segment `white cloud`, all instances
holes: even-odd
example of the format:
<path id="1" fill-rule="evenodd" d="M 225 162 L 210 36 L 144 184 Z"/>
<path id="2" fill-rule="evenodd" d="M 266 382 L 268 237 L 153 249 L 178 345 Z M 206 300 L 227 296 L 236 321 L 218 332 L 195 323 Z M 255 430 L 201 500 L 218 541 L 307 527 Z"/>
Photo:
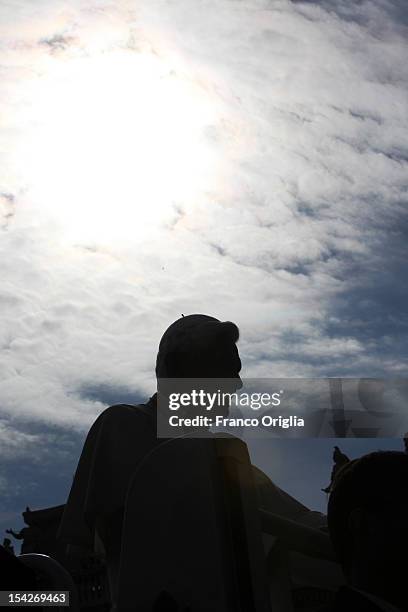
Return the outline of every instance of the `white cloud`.
<path id="1" fill-rule="evenodd" d="M 81 397 L 80 389 L 88 385 L 108 385 L 146 393 L 153 389 L 152 375 L 157 344 L 165 327 L 182 313 L 203 312 L 238 322 L 245 375 L 271 376 L 320 375 L 334 370 L 406 372 L 405 359 L 388 344 L 388 354 L 381 361 L 378 352 L 383 336 L 392 337 L 396 329 L 362 338 L 339 312 L 364 282 L 364 269 L 374 274 L 379 254 L 387 252 L 390 227 L 398 226 L 406 200 L 408 143 L 406 39 L 388 1 L 358 3 L 353 11 L 342 2 L 321 4 L 258 0 L 142 1 L 137 3 L 53 2 L 11 2 L 2 7 L 2 94 L 2 127 L 0 224 L 1 230 L 0 349 L 1 411 L 18 419 L 33 419 L 85 430 L 104 404 Z M 41 169 L 41 155 L 63 159 L 50 207 L 33 197 L 35 177 L 18 156 L 38 119 L 30 107 L 50 72 L 92 58 L 102 59 L 120 51 L 127 58 L 151 54 L 174 69 L 177 78 L 202 95 L 217 112 L 204 122 L 201 137 L 212 163 L 195 198 L 168 205 L 169 216 L 144 234 L 142 216 L 134 223 L 135 239 L 129 239 L 129 223 L 123 223 L 121 203 L 112 201 L 112 230 L 124 232 L 123 241 L 71 240 L 64 235 L 64 217 L 58 218 L 58 201 L 73 193 L 69 160 L 61 154 L 67 142 L 54 138 L 55 150 L 44 152 L 39 141 L 28 143 L 38 155 L 30 159 Z M 87 185 L 87 200 L 98 197 L 108 178 L 96 168 L 99 185 Z M 86 144 L 78 133 L 71 138 L 79 153 Z M 330 328 L 337 316 L 336 333 Z"/>
<path id="2" fill-rule="evenodd" d="M 0 423 L 0 435 L 1 443 L 0 454 L 2 461 L 26 458 L 33 454 L 40 441 L 40 436 L 20 431 L 5 421 L 1 420 Z M 0 491 L 3 495 L 8 486 L 7 480 L 4 476 L 0 476 Z"/>

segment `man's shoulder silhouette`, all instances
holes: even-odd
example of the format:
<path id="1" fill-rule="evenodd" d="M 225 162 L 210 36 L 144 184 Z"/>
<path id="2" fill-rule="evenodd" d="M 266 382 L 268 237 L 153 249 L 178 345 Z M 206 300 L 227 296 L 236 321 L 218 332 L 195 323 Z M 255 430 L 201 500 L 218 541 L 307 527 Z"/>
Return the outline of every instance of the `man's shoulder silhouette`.
<path id="1" fill-rule="evenodd" d="M 97 517 L 107 517 L 124 508 L 128 485 L 137 466 L 144 457 L 157 443 L 155 420 L 155 400 L 154 396 L 147 403 L 138 405 L 118 404 L 106 408 L 96 419 L 88 432 L 78 464 L 59 530 L 58 537 L 66 542 L 93 549 L 94 543 L 94 530 Z"/>
<path id="2" fill-rule="evenodd" d="M 131 418 L 147 418 L 149 421 L 154 422 L 156 403 L 156 393 L 145 403 L 132 404 L 120 403 L 111 405 L 103 410 L 98 416 L 91 427 L 90 431 L 96 426 L 100 425 L 101 421 L 108 419 L 110 420 L 130 417 Z"/>

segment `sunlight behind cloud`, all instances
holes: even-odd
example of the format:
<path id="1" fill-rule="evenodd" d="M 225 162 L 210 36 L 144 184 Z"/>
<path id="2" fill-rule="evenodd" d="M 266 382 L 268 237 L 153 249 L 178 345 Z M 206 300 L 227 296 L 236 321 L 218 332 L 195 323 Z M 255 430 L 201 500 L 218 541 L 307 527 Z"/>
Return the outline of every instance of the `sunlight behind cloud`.
<path id="1" fill-rule="evenodd" d="M 29 110 L 31 127 L 24 132 L 17 157 L 31 201 L 55 223 L 66 240 L 111 243 L 133 238 L 172 218 L 176 207 L 199 198 L 201 192 L 217 179 L 217 159 L 205 140 L 205 127 L 216 120 L 217 108 L 207 92 L 195 82 L 178 74 L 162 60 L 150 54 L 119 50 L 92 57 L 78 57 L 67 60 L 54 60 L 40 79 L 33 83 Z"/>
<path id="2" fill-rule="evenodd" d="M 68 12 L 59 0 L 14 1 L 0 20 L 5 45 L 1 49 L 0 241 L 2 269 L 0 350 L 1 414 L 87 428 L 103 406 L 82 390 L 104 385 L 143 396 L 152 389 L 157 344 L 165 328 L 182 313 L 202 312 L 237 323 L 242 331 L 240 351 L 246 376 L 365 376 L 402 375 L 406 370 L 406 223 L 405 206 L 407 189 L 406 39 L 402 37 L 388 2 L 377 0 L 351 9 L 356 18 L 344 20 L 322 3 L 295 3 L 288 0 L 199 0 L 150 0 L 135 2 L 73 1 Z"/>

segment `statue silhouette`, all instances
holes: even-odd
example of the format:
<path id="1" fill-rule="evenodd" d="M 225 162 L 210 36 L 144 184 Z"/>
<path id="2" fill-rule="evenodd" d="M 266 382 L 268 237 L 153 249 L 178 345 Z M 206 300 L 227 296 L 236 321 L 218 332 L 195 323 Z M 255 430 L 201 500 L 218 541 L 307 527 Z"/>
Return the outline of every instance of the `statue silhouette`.
<path id="1" fill-rule="evenodd" d="M 13 547 L 10 539 L 8 538 L 4 538 L 3 540 L 3 544 L 4 550 L 5 550 L 11 554 L 14 555 L 14 547 Z M 7 533 L 7 530 L 6 531 Z"/>
<path id="2" fill-rule="evenodd" d="M 41 539 L 42 535 L 41 529 L 34 525 L 30 525 L 22 528 L 19 532 L 16 532 L 12 529 L 6 529 L 6 533 L 8 533 L 13 536 L 16 540 L 23 540 L 21 550 L 23 554 L 32 552 L 36 552 L 38 544 Z"/>
<path id="3" fill-rule="evenodd" d="M 24 539 L 25 536 L 29 528 L 25 527 L 19 532 L 15 532 L 12 528 L 6 529 L 6 533 L 8 533 L 12 535 L 15 539 L 20 540 Z"/>
<path id="4" fill-rule="evenodd" d="M 117 405 L 109 407 L 96 419 L 89 432 L 84 445 L 58 532 L 57 537 L 68 544 L 102 552 L 107 555 L 110 583 L 114 601 L 118 574 L 124 507 L 129 483 L 138 464 L 153 448 L 164 440 L 157 437 L 157 391 L 146 404 L 137 406 Z M 233 323 L 220 321 L 213 317 L 198 314 L 181 317 L 168 328 L 160 341 L 156 364 L 156 374 L 160 393 L 160 378 L 226 378 L 234 381 L 235 390 L 243 386 L 240 377 L 241 363 L 236 343 L 239 337 L 238 327 Z"/>
<path id="5" fill-rule="evenodd" d="M 87 436 L 79 461 L 57 535 L 59 539 L 72 547 L 78 546 L 90 550 L 105 553 L 107 560 L 110 585 L 114 610 L 117 599 L 117 592 L 124 511 L 129 484 L 139 464 L 164 438 L 157 438 L 158 396 L 165 397 L 164 379 L 227 379 L 230 391 L 235 391 L 243 386 L 240 376 L 241 362 L 236 344 L 239 338 L 239 329 L 233 322 L 222 322 L 213 317 L 197 314 L 183 316 L 172 324 L 165 332 L 160 342 L 156 362 L 157 391 L 146 404 L 136 406 L 123 404 L 111 406 L 102 412 L 93 424 Z M 278 512 L 278 507 L 288 509 L 287 517 L 315 527 L 325 527 L 325 519 L 318 513 L 311 512 L 277 487 L 259 470 L 254 469 L 254 479 L 259 490 L 260 505 Z M 171 608 L 174 604 L 164 596 L 156 605 Z"/>
<path id="6" fill-rule="evenodd" d="M 349 458 L 345 454 L 341 452 L 340 448 L 338 446 L 334 446 L 333 456 L 333 460 L 334 464 L 332 470 L 330 484 L 326 487 L 321 490 L 326 493 L 330 493 L 334 483 L 335 478 L 341 468 L 349 462 Z"/>
<path id="7" fill-rule="evenodd" d="M 334 612 L 378 612 L 386 610 L 408 611 L 408 598 L 406 588 L 406 569 L 408 565 L 408 455 L 402 452 L 392 451 L 378 451 L 348 462 L 335 479 L 329 499 L 327 517 L 330 536 L 347 580 L 347 586 L 341 588 L 331 609 Z"/>

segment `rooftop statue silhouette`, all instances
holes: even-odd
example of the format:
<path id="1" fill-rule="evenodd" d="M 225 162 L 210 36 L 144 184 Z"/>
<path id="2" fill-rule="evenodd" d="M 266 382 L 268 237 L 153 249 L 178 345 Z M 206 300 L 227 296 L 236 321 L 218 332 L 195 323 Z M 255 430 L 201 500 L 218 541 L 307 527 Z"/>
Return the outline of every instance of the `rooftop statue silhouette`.
<path id="1" fill-rule="evenodd" d="M 335 478 L 329 499 L 327 519 L 331 539 L 347 580 L 347 586 L 340 588 L 330 612 L 408 612 L 408 597 L 406 587 L 406 572 L 408 565 L 408 456 L 405 452 L 389 451 L 378 451 L 348 462 L 339 470 Z"/>
<path id="2" fill-rule="evenodd" d="M 326 493 L 330 493 L 337 473 L 345 464 L 349 462 L 348 456 L 343 453 L 338 446 L 334 446 L 333 456 L 333 460 L 334 464 L 332 469 L 330 482 L 328 486 L 321 490 Z"/>
<path id="3" fill-rule="evenodd" d="M 22 540 L 26 537 L 27 537 L 28 528 L 23 528 L 18 532 L 16 532 L 11 528 L 7 529 L 6 528 L 6 533 L 7 533 L 11 534 L 14 538 L 18 540 Z"/>
<path id="4" fill-rule="evenodd" d="M 2 545 L 4 549 L 5 550 L 11 554 L 14 555 L 14 548 L 10 539 L 9 538 L 5 538 L 3 539 L 3 543 Z"/>
<path id="5" fill-rule="evenodd" d="M 217 378 L 228 379 L 230 392 L 241 388 L 241 362 L 236 344 L 239 338 L 239 329 L 233 322 L 223 322 L 206 315 L 197 314 L 183 316 L 172 324 L 165 332 L 160 342 L 156 362 L 157 392 L 144 404 L 136 406 L 120 404 L 109 407 L 100 414 L 90 429 L 84 445 L 58 532 L 57 537 L 71 546 L 77 546 L 106 553 L 112 598 L 116 602 L 121 540 L 126 496 L 130 481 L 141 460 L 164 439 L 157 437 L 157 394 L 162 392 L 160 385 L 161 379 Z M 260 504 L 264 507 L 272 506 L 274 512 L 315 527 L 325 527 L 325 517 L 319 513 L 312 512 L 277 487 L 257 468 L 253 468 L 260 496 Z"/>
<path id="6" fill-rule="evenodd" d="M 36 546 L 38 541 L 41 536 L 41 531 L 35 526 L 28 526 L 23 528 L 18 532 L 16 532 L 12 529 L 6 529 L 6 533 L 8 533 L 13 536 L 16 540 L 21 540 L 22 542 L 21 552 L 25 554 L 25 553 L 36 552 Z"/>

